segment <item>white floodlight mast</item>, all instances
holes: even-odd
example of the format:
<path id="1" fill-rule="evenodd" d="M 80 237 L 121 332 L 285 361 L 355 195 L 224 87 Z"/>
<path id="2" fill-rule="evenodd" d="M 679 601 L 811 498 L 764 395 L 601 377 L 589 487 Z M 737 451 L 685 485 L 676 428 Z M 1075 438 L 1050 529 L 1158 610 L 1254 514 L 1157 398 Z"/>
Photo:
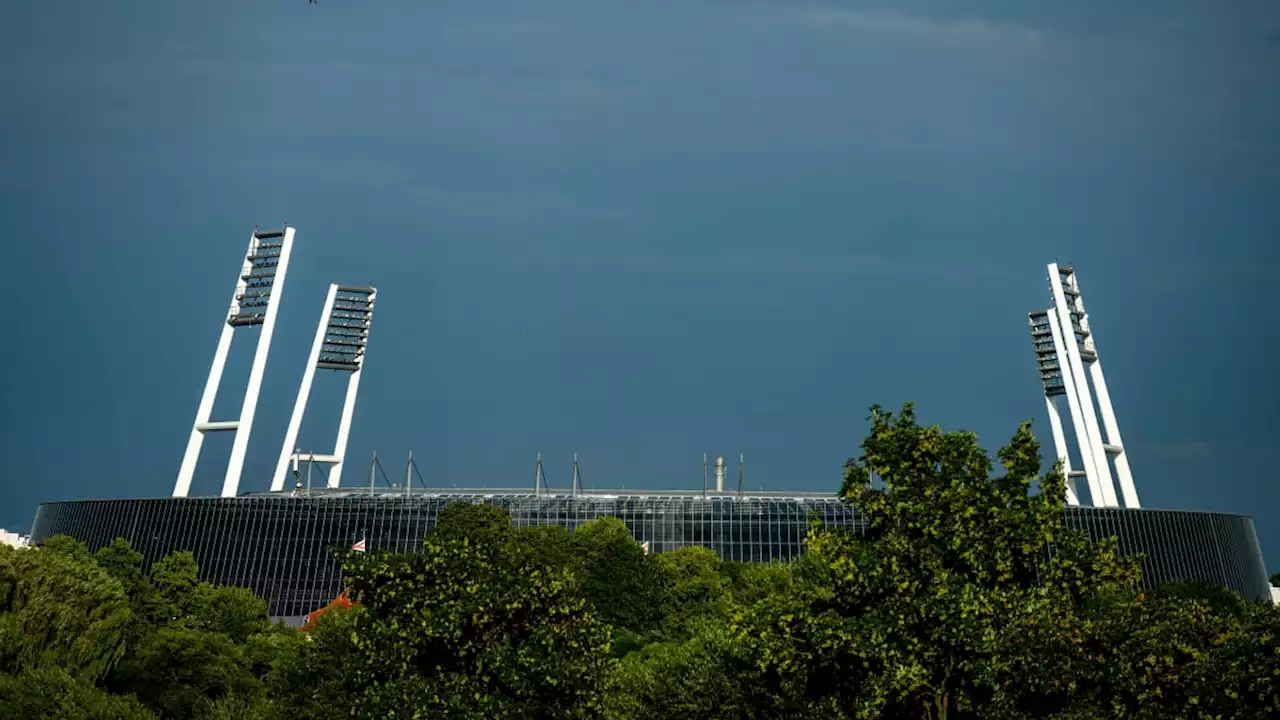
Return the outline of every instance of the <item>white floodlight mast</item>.
<path id="1" fill-rule="evenodd" d="M 1071 268 L 1049 265 L 1051 283 L 1055 282 L 1055 304 L 1067 303 L 1070 321 L 1062 322 L 1063 332 L 1067 333 L 1067 322 L 1075 323 L 1074 331 L 1070 334 L 1068 347 L 1077 363 L 1076 368 L 1081 377 L 1086 369 L 1098 402 L 1097 409 L 1107 436 L 1103 439 L 1096 418 L 1091 411 L 1086 419 L 1093 422 L 1090 431 L 1095 457 L 1103 472 L 1100 478 L 1107 483 L 1103 490 L 1111 492 L 1110 505 L 1118 505 L 1111 479 L 1111 459 L 1115 467 L 1115 479 L 1119 485 L 1125 507 L 1139 508 L 1140 504 L 1129 466 L 1089 323 L 1077 276 Z M 1081 389 L 1081 399 L 1088 402 L 1089 411 L 1093 410 L 1092 400 L 1086 385 Z"/>
<path id="2" fill-rule="evenodd" d="M 1100 505 L 1104 503 L 1103 492 L 1094 463 L 1093 449 L 1084 425 L 1084 413 L 1092 410 L 1082 405 L 1080 399 L 1071 369 L 1070 358 L 1065 346 L 1056 309 L 1050 308 L 1047 312 L 1054 348 L 1056 361 L 1058 365 L 1071 419 L 1083 467 L 1080 471 L 1083 475 L 1090 493 L 1090 500 L 1093 505 Z M 1065 456 L 1068 452 L 1065 437 L 1060 453 Z"/>
<path id="3" fill-rule="evenodd" d="M 1085 470 L 1077 472 L 1072 469 L 1068 446 L 1056 400 L 1058 396 L 1066 396 L 1074 428 L 1082 427 L 1081 410 L 1069 370 L 1069 365 L 1058 327 L 1056 310 L 1050 309 L 1029 313 L 1029 324 L 1034 345 L 1058 460 L 1062 462 L 1065 476 L 1067 503 L 1074 505 L 1079 504 L 1078 492 L 1075 486 L 1075 478 L 1083 475 L 1088 483 L 1092 500 L 1097 503 L 1101 493 L 1095 482 L 1095 473 L 1089 470 L 1092 457 L 1086 434 L 1076 433 Z"/>
<path id="4" fill-rule="evenodd" d="M 280 230 L 255 230 L 252 234 L 199 406 L 173 492 L 173 497 L 186 497 L 190 491 L 205 434 L 209 432 L 233 432 L 235 436 L 221 494 L 225 497 L 234 497 L 237 493 L 279 306 L 283 291 L 295 230 L 286 226 Z M 238 420 L 210 422 L 210 418 L 235 330 L 255 325 L 262 327 L 252 363 L 249 380 Z"/>
<path id="5" fill-rule="evenodd" d="M 1073 427 L 1083 465 L 1082 471 L 1090 491 L 1091 504 L 1102 505 L 1104 501 L 1104 495 L 1094 463 L 1093 447 L 1084 428 L 1084 412 L 1091 412 L 1093 408 L 1082 405 L 1071 369 L 1070 358 L 1064 342 L 1057 310 L 1052 308 L 1046 311 L 1054 347 L 1056 361 L 1060 369 L 1060 375 L 1067 399 Z M 1064 438 L 1061 454 L 1067 454 L 1067 446 Z"/>
<path id="6" fill-rule="evenodd" d="M 290 463 L 298 460 L 325 463 L 331 466 L 327 483 L 330 488 L 339 487 L 342 469 L 358 392 L 376 294 L 376 288 L 331 284 L 326 299 L 313 345 L 294 406 L 271 485 L 272 491 L 282 491 Z M 348 384 L 333 453 L 326 455 L 300 452 L 295 446 L 317 368 L 351 372 Z"/>
<path id="7" fill-rule="evenodd" d="M 277 464 L 271 485 L 271 491 L 282 491 L 285 478 L 291 458 L 296 461 L 294 454 L 296 450 L 295 445 L 313 382 L 315 371 L 324 342 L 327 328 L 327 322 L 333 306 L 337 288 L 337 284 L 331 284 L 329 288 L 313 344 L 302 379 L 295 405 L 288 424 L 279 462 Z"/>
<path id="8" fill-rule="evenodd" d="M 1082 412 L 1083 428 L 1076 426 L 1077 435 L 1082 429 L 1087 437 L 1090 455 L 1085 461 L 1094 471 L 1101 495 L 1093 497 L 1096 506 L 1113 507 L 1117 505 L 1111 471 L 1106 456 L 1092 396 L 1084 369 L 1081 349 L 1077 336 L 1080 332 L 1087 334 L 1087 326 L 1082 325 L 1083 313 L 1075 308 L 1079 298 L 1074 295 L 1069 303 L 1067 297 L 1069 290 L 1064 284 L 1061 270 L 1057 264 L 1048 264 L 1048 273 L 1063 344 L 1066 349 L 1070 367 L 1069 371 L 1072 379 Z"/>

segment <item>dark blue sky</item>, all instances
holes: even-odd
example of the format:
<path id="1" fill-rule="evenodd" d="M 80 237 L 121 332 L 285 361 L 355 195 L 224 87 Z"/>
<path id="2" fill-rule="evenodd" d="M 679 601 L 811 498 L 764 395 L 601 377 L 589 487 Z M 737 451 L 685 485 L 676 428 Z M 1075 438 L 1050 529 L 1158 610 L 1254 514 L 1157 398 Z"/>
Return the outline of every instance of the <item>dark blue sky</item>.
<path id="1" fill-rule="evenodd" d="M 394 476 L 412 448 L 433 485 L 531 484 L 534 453 L 542 451 L 552 484 L 565 485 L 575 450 L 589 486 L 699 487 L 702 454 L 747 455 L 751 488 L 833 490 L 865 431 L 868 405 L 917 401 L 923 420 L 977 431 L 992 451 L 1027 417 L 1049 436 L 1024 315 L 1047 302 L 1044 265 L 1058 257 L 1078 268 L 1138 487 L 1146 505 L 1254 514 L 1268 558 L 1280 559 L 1280 404 L 1275 372 L 1280 333 L 1272 305 L 1280 257 L 1280 12 L 1274 2 L 1025 3 L 581 2 L 242 1 L 93 3 L 46 0 L 0 5 L 0 226 L 9 355 L 0 386 L 0 524 L 25 531 L 40 500 L 169 494 L 250 228 L 292 223 L 298 236 L 242 490 L 265 490 L 328 282 L 376 283 L 381 293 L 351 445 L 350 482 L 360 482 L 375 446 Z M 332 442 L 343 377 L 321 376 L 301 441 L 323 452 Z M 235 416 L 252 344 L 240 338 L 215 417 Z M 210 440 L 193 493 L 217 493 L 230 439 Z"/>

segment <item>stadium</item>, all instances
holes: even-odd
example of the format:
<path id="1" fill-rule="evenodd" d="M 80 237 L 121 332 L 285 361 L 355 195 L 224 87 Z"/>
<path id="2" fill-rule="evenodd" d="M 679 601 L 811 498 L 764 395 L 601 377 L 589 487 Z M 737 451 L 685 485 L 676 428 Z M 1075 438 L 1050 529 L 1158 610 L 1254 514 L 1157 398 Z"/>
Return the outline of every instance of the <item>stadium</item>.
<path id="1" fill-rule="evenodd" d="M 450 502 L 483 502 L 507 509 L 517 526 L 560 525 L 569 528 L 602 516 L 618 517 L 655 553 L 693 544 L 710 548 L 724 560 L 744 562 L 788 561 L 800 555 L 811 517 L 859 532 L 865 527 L 857 512 L 831 495 L 628 493 L 536 494 L 528 490 L 405 493 L 361 490 L 319 490 L 307 497 L 268 493 L 229 498 L 80 501 L 42 504 L 32 532 L 35 541 L 61 533 L 76 537 L 95 549 L 121 536 L 143 555 L 146 566 L 173 551 L 192 550 L 207 581 L 248 587 L 267 601 L 272 616 L 297 618 L 327 603 L 341 591 L 341 572 L 328 549 L 364 540 L 370 550 L 414 551 L 442 508 Z M 1143 583 L 1148 587 L 1170 580 L 1198 580 L 1223 585 L 1253 599 L 1269 599 L 1269 584 L 1251 518 L 1225 514 L 1112 508 L 1075 507 L 1066 509 L 1065 522 L 1095 538 L 1116 537 L 1123 553 L 1143 553 Z"/>
<path id="2" fill-rule="evenodd" d="M 861 534 L 866 525 L 856 510 L 830 494 L 726 491 L 724 458 L 716 458 L 714 485 L 704 480 L 702 491 L 581 491 L 576 475 L 570 491 L 551 491 L 542 484 L 541 463 L 532 489 L 439 490 L 414 488 L 410 477 L 403 487 L 342 487 L 341 477 L 376 297 L 376 288 L 334 284 L 330 288 L 268 493 L 240 493 L 240 481 L 295 230 L 253 231 L 171 498 L 48 502 L 39 506 L 30 537 L 33 545 L 59 534 L 70 535 L 95 550 L 121 537 L 143 554 L 146 568 L 171 551 L 193 551 L 204 580 L 249 588 L 267 601 L 272 616 L 296 619 L 328 603 L 342 589 L 341 569 L 328 550 L 362 541 L 369 550 L 415 551 L 445 505 L 454 502 L 486 503 L 506 509 L 517 526 L 556 525 L 571 528 L 603 516 L 617 516 L 652 553 L 693 545 L 708 547 L 728 562 L 788 561 L 799 556 L 812 519 Z M 1270 585 L 1251 517 L 1230 514 L 1146 509 L 1139 502 L 1074 271 L 1054 264 L 1048 267 L 1053 306 L 1027 315 L 1056 452 L 1069 481 L 1064 522 L 1096 539 L 1115 537 L 1122 553 L 1142 555 L 1143 583 L 1149 587 L 1168 581 L 1199 581 L 1225 586 L 1251 599 L 1270 600 Z M 317 369 L 350 374 L 334 450 L 330 453 L 302 452 L 296 441 Z M 209 419 L 234 334 L 256 328 L 260 330 L 240 416 L 232 420 Z M 234 440 L 220 497 L 187 497 L 206 434 L 234 433 Z M 1056 403 L 1066 397 L 1076 443 L 1074 458 Z M 323 487 L 311 488 L 310 477 L 314 465 L 328 468 Z M 284 489 L 291 468 L 295 487 Z"/>

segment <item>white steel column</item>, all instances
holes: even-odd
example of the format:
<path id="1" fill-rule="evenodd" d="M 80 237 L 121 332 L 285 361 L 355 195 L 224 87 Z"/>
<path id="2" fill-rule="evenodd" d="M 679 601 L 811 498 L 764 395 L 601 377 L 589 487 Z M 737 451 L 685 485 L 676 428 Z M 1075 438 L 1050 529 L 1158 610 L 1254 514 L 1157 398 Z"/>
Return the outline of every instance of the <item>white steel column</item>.
<path id="1" fill-rule="evenodd" d="M 1094 463 L 1095 458 L 1092 445 L 1084 423 L 1084 414 L 1086 410 L 1081 404 L 1070 362 L 1070 357 L 1066 348 L 1056 309 L 1049 309 L 1048 315 L 1057 358 L 1062 376 L 1065 394 L 1086 476 L 1086 482 L 1090 490 L 1091 502 L 1094 506 L 1101 506 L 1105 504 L 1103 492 Z"/>
<path id="2" fill-rule="evenodd" d="M 251 368 L 249 383 L 241 410 L 238 429 L 235 438 L 222 490 L 221 497 L 236 497 L 251 432 L 275 323 L 279 308 L 279 297 L 283 291 L 294 232 L 293 228 L 285 228 L 277 271 L 274 279 L 272 297 L 269 301 Z"/>
<path id="3" fill-rule="evenodd" d="M 280 303 L 295 230 L 287 227 L 281 230 L 263 231 L 253 230 L 214 358 L 175 484 L 173 496 L 187 497 L 195 473 L 205 433 L 227 431 L 235 433 L 232 451 L 223 485 L 222 496 L 234 496 L 237 491 L 269 350 L 274 323 Z M 210 418 L 216 398 L 235 330 L 262 324 L 240 416 L 237 420 L 211 422 Z"/>
<path id="4" fill-rule="evenodd" d="M 1099 360 L 1095 359 L 1090 368 L 1091 377 L 1098 396 L 1098 403 L 1109 446 L 1114 449 L 1114 460 L 1117 478 L 1121 491 L 1125 507 L 1132 508 L 1141 507 L 1132 477 L 1109 394 Z"/>
<path id="5" fill-rule="evenodd" d="M 1052 397 L 1046 396 L 1045 399 L 1057 458 L 1062 466 L 1061 470 L 1066 490 L 1066 501 L 1068 505 L 1075 506 L 1080 505 L 1071 468 L 1068 446 L 1057 405 Z"/>
<path id="6" fill-rule="evenodd" d="M 1047 266 L 1062 336 L 1070 362 L 1070 372 L 1083 414 L 1084 426 L 1091 452 L 1091 462 L 1096 472 L 1096 484 L 1100 486 L 1101 497 L 1094 497 L 1094 505 L 1112 507 L 1117 506 L 1114 486 L 1097 419 L 1071 317 L 1073 309 L 1066 299 L 1058 265 L 1054 263 Z"/>
<path id="7" fill-rule="evenodd" d="M 1064 288 L 1064 295 L 1070 299 L 1079 329 L 1079 353 L 1086 366 L 1098 400 L 1098 408 L 1106 434 L 1101 447 L 1102 462 L 1114 461 L 1116 478 L 1126 507 L 1140 507 L 1133 482 L 1103 373 L 1078 277 L 1072 269 L 1066 267 L 1059 275 Z M 1110 464 L 1107 468 L 1110 473 Z"/>
<path id="8" fill-rule="evenodd" d="M 208 425 L 229 352 L 234 329 L 231 325 L 224 325 L 220 337 L 211 367 L 189 438 L 173 493 L 173 497 L 187 497 L 201 450 L 205 432 L 204 427 Z"/>
<path id="9" fill-rule="evenodd" d="M 339 487 L 340 479 L 357 397 L 362 368 L 353 372 L 349 380 L 335 445 L 334 455 L 338 459 L 331 468 L 328 480 L 328 487 L 333 488 Z"/>
<path id="10" fill-rule="evenodd" d="M 317 364 L 325 338 L 327 328 L 326 321 L 331 313 L 338 286 L 334 283 L 329 289 L 308 361 L 289 422 L 280 455 L 271 484 L 271 491 L 277 492 L 282 490 L 291 459 L 297 449 L 296 442 L 312 385 Z"/>

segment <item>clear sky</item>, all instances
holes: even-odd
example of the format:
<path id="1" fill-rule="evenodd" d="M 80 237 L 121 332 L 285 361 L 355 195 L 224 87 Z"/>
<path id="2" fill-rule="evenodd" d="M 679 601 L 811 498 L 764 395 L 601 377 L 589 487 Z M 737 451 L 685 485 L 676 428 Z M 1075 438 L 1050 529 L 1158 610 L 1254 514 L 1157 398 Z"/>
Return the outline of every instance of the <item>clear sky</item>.
<path id="1" fill-rule="evenodd" d="M 381 290 L 345 479 L 363 483 L 375 447 L 394 478 L 411 448 L 432 485 L 527 486 L 539 451 L 553 485 L 565 486 L 575 450 L 588 487 L 700 488 L 702 454 L 746 455 L 748 487 L 833 491 L 865 431 L 868 405 L 917 401 L 922 420 L 977 431 L 992 451 L 1026 418 L 1047 439 L 1047 423 L 1026 326 L 1026 312 L 1048 304 L 1044 265 L 1058 258 L 1077 267 L 1139 490 L 1147 506 L 1251 513 L 1272 566 L 1280 567 L 1280 403 L 1274 279 L 1280 267 L 1280 7 L 1273 2 L 745 2 L 702 0 L 479 2 L 247 0 L 98 2 L 46 0 L 0 4 L 0 229 L 8 361 L 0 380 L 0 525 L 25 531 L 42 499 L 169 495 L 250 229 L 290 223 L 299 230 L 242 490 L 266 489 L 328 282 L 373 283 Z M 301 444 L 330 450 L 345 375 L 319 377 Z M 236 415 L 253 344 L 240 337 L 214 419 Z M 230 438 L 211 438 L 192 493 L 218 492 Z"/>

